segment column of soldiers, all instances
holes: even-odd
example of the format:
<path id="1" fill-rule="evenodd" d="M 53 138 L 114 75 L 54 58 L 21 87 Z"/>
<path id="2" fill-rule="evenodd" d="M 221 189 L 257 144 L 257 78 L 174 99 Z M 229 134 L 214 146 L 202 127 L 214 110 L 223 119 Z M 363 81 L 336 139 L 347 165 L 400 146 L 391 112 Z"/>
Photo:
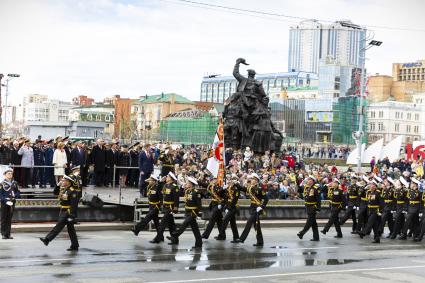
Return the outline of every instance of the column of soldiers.
<path id="1" fill-rule="evenodd" d="M 336 238 L 343 238 L 341 227 L 348 219 L 352 218 L 352 234 L 358 234 L 362 239 L 373 232 L 373 243 L 379 243 L 385 231 L 385 226 L 388 225 L 388 233 L 385 238 L 405 240 L 410 236 L 415 241 L 421 241 L 425 233 L 425 194 L 419 191 L 420 182 L 416 178 L 412 177 L 407 180 L 402 175 L 397 181 L 388 176 L 384 179 L 376 175 L 370 176 L 363 175 L 360 179 L 356 174 L 352 174 L 350 183 L 346 184 L 345 191 L 339 179 L 334 178 L 328 185 L 328 197 L 330 209 L 329 220 L 320 232 L 325 235 L 333 225 L 336 231 Z M 318 183 L 314 176 L 309 176 L 304 182 L 304 202 L 307 214 L 307 220 L 305 226 L 297 235 L 301 240 L 311 227 L 313 234 L 312 241 L 319 241 L 318 225 L 316 219 L 317 213 L 321 211 L 321 201 Z"/>

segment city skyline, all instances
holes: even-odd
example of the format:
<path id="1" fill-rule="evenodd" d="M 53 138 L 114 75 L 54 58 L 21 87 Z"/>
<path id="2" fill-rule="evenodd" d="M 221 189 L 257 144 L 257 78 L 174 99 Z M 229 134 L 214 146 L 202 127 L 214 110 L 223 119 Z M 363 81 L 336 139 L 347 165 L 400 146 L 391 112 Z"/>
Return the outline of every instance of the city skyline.
<path id="1" fill-rule="evenodd" d="M 0 73 L 17 73 L 22 76 L 10 82 L 10 101 L 20 104 L 25 94 L 36 93 L 48 95 L 53 98 L 69 101 L 76 95 L 87 95 L 98 100 L 118 93 L 123 97 L 135 98 L 141 95 L 174 92 L 193 100 L 198 100 L 202 76 L 211 73 L 230 75 L 236 57 L 244 57 L 258 73 L 282 72 L 287 70 L 289 27 L 303 20 L 268 16 L 247 16 L 248 13 L 230 13 L 218 8 L 203 9 L 198 5 L 175 1 L 148 0 L 144 1 L 119 1 L 97 0 L 93 1 L 3 1 L 0 5 L 0 21 L 2 40 L 0 47 Z M 240 1 L 207 1 L 212 4 L 272 12 L 300 17 L 331 21 L 348 20 L 360 25 L 420 29 L 425 22 L 421 15 L 425 5 L 419 1 L 358 1 L 354 4 L 349 1 L 326 0 L 322 1 L 269 1 L 258 6 L 256 1 L 244 1 L 242 7 Z M 367 68 L 370 74 L 378 73 L 391 75 L 392 62 L 409 62 L 424 58 L 421 48 L 425 43 L 425 31 L 375 28 L 375 39 L 384 41 L 384 45 L 368 52 Z"/>

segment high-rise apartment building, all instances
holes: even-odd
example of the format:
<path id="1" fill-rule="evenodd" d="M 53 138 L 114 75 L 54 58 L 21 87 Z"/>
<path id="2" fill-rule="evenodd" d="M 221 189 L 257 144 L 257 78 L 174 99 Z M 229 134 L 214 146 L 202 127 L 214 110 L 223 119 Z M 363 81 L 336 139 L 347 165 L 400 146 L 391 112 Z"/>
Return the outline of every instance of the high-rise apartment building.
<path id="1" fill-rule="evenodd" d="M 319 73 L 319 63 L 321 60 L 329 57 L 333 59 L 339 64 L 345 66 L 349 66 L 360 67 L 361 63 L 360 56 L 361 50 L 365 45 L 366 30 L 362 27 L 354 24 L 349 21 L 338 21 L 329 25 L 322 24 L 316 20 L 308 20 L 290 28 L 289 48 L 288 59 L 288 71 L 299 71 Z"/>

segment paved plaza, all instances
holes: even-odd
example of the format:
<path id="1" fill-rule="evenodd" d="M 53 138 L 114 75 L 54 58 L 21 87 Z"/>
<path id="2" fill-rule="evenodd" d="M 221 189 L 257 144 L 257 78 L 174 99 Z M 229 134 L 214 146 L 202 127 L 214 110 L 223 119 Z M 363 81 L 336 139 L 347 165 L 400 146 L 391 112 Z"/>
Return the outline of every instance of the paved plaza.
<path id="1" fill-rule="evenodd" d="M 79 232 L 81 250 L 77 252 L 66 252 L 69 242 L 66 232 L 46 247 L 37 239 L 45 234 L 39 233 L 15 233 L 15 240 L 0 240 L 0 277 L 2 282 L 157 282 L 344 282 L 423 282 L 425 275 L 425 243 L 415 243 L 411 241 L 389 240 L 384 239 L 380 245 L 372 244 L 369 238 L 361 240 L 356 236 L 349 235 L 349 228 L 343 230 L 345 238 L 334 240 L 332 231 L 319 242 L 310 242 L 308 233 L 304 240 L 299 240 L 295 235 L 299 228 L 265 228 L 263 232 L 265 236 L 265 247 L 257 248 L 252 246 L 255 240 L 252 232 L 244 244 L 233 244 L 228 241 L 220 242 L 213 239 L 215 230 L 209 240 L 204 240 L 203 250 L 191 250 L 194 240 L 190 231 L 182 235 L 179 246 L 171 246 L 166 243 L 157 245 L 148 243 L 154 236 L 154 232 L 141 232 L 138 238 L 128 231 L 101 231 Z"/>

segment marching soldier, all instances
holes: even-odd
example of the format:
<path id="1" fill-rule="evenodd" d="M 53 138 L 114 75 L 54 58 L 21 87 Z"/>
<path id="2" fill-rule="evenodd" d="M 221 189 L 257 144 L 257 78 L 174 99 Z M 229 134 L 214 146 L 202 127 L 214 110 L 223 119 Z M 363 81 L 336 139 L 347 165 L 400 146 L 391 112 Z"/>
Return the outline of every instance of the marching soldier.
<path id="1" fill-rule="evenodd" d="M 262 190 L 261 186 L 259 185 L 260 177 L 256 173 L 252 173 L 250 177 L 250 182 L 246 188 L 241 188 L 250 199 L 251 200 L 250 211 L 250 216 L 242 233 L 240 237 L 237 242 L 243 243 L 246 239 L 249 233 L 252 225 L 256 231 L 256 238 L 257 242 L 253 245 L 261 248 L 264 244 L 263 236 L 262 234 L 260 222 L 260 215 L 262 215 L 264 210 L 265 209 L 269 199 L 268 198 L 266 191 Z"/>
<path id="2" fill-rule="evenodd" d="M 358 233 L 364 229 L 366 224 L 368 220 L 368 200 L 366 194 L 367 190 L 367 186 L 370 181 L 366 176 L 363 176 L 363 180 L 360 185 L 363 185 L 358 188 L 359 203 L 357 219 L 358 219 L 357 231 Z"/>
<path id="3" fill-rule="evenodd" d="M 187 177 L 187 181 L 185 185 L 185 196 L 184 194 L 185 202 L 185 218 L 182 224 L 179 229 L 166 238 L 172 242 L 169 244 L 178 244 L 178 239 L 181 234 L 185 231 L 188 226 L 191 226 L 192 231 L 195 238 L 195 246 L 192 248 L 202 248 L 202 239 L 201 235 L 197 221 L 200 211 L 202 207 L 201 198 L 202 195 L 200 190 L 197 188 L 198 182 L 192 177 Z"/>
<path id="4" fill-rule="evenodd" d="M 145 217 L 140 220 L 135 226 L 132 230 L 135 236 L 138 236 L 139 232 L 143 229 L 148 225 L 150 221 L 153 221 L 156 229 L 157 233 L 159 232 L 159 211 L 161 206 L 162 198 L 162 187 L 158 183 L 158 177 L 152 175 L 146 180 L 148 184 L 147 189 L 147 194 L 149 207 L 149 211 Z M 159 241 L 163 241 L 163 237 L 162 239 L 158 239 Z"/>
<path id="5" fill-rule="evenodd" d="M 161 161 L 162 166 L 161 171 L 161 176 L 167 176 L 169 172 L 173 172 L 174 174 L 174 163 L 173 159 L 174 153 L 171 147 L 172 146 L 167 146 L 164 152 L 160 154 L 159 161 Z"/>
<path id="6" fill-rule="evenodd" d="M 381 193 L 382 205 L 382 210 L 380 226 L 380 231 L 382 235 L 384 233 L 385 225 L 388 221 L 388 227 L 390 232 L 387 238 L 390 238 L 394 228 L 394 221 L 392 211 L 394 211 L 395 204 L 394 201 L 394 194 L 393 185 L 396 185 L 395 184 L 394 180 L 390 177 L 386 177 L 388 178 L 383 182 L 384 187 Z"/>
<path id="7" fill-rule="evenodd" d="M 420 183 L 419 181 L 412 177 L 410 187 L 407 192 L 407 214 L 406 221 L 403 227 L 402 232 L 399 238 L 401 240 L 407 240 L 407 233 L 410 229 L 413 233 L 414 237 L 418 237 L 419 233 L 418 229 L 419 223 L 419 213 L 421 209 L 421 205 L 422 197 L 421 193 L 419 191 L 418 186 Z"/>
<path id="8" fill-rule="evenodd" d="M 206 228 L 202 236 L 203 239 L 208 239 L 211 232 L 215 224 L 217 223 L 217 227 L 219 230 L 222 225 L 223 219 L 222 210 L 225 203 L 225 192 L 222 187 L 217 184 L 217 179 L 213 178 L 207 188 L 207 192 L 209 193 L 211 200 L 209 207 L 211 212 L 211 216 Z"/>
<path id="9" fill-rule="evenodd" d="M 422 213 L 422 216 L 420 224 L 420 232 L 418 236 L 413 239 L 417 242 L 422 241 L 422 240 L 425 234 L 425 193 L 423 193 L 422 196 L 422 206 L 423 204 L 421 215 Z"/>
<path id="10" fill-rule="evenodd" d="M 380 218 L 380 212 L 381 196 L 380 192 L 377 188 L 378 183 L 374 180 L 369 184 L 369 188 L 366 192 L 366 197 L 368 201 L 367 207 L 368 215 L 368 220 L 366 226 L 359 233 L 360 238 L 362 238 L 373 230 L 374 235 L 374 239 L 373 243 L 380 243 L 380 232 L 379 228 Z"/>
<path id="11" fill-rule="evenodd" d="M 232 243 L 237 243 L 239 238 L 238 229 L 236 223 L 236 216 L 239 212 L 239 207 L 238 202 L 240 195 L 240 185 L 238 180 L 238 176 L 232 173 L 231 181 L 229 185 L 226 189 L 226 196 L 225 215 L 221 226 L 219 235 L 215 238 L 218 240 L 226 240 L 226 234 L 225 230 L 226 230 L 228 224 L 230 223 L 231 228 L 233 237 Z"/>
<path id="12" fill-rule="evenodd" d="M 345 209 L 345 199 L 343 190 L 340 187 L 340 181 L 336 178 L 334 178 L 330 185 L 328 189 L 328 198 L 330 202 L 330 206 L 331 210 L 329 220 L 321 232 L 322 234 L 326 235 L 332 225 L 334 225 L 336 230 L 337 234 L 334 238 L 343 238 L 342 233 L 339 221 L 339 214 L 343 207 Z"/>
<path id="13" fill-rule="evenodd" d="M 66 175 L 64 175 L 60 182 L 60 191 L 59 195 L 60 205 L 60 210 L 58 222 L 54 228 L 48 234 L 45 238 L 39 238 L 46 246 L 62 231 L 66 225 L 71 242 L 71 246 L 66 250 L 71 251 L 78 251 L 79 245 L 77 236 L 74 225 L 78 207 L 78 193 L 72 185 L 74 181 L 74 179 Z"/>
<path id="14" fill-rule="evenodd" d="M 16 201 L 16 198 L 20 198 L 20 192 L 18 188 L 18 183 L 13 180 L 13 169 L 9 168 L 4 171 L 3 176 L 4 174 L 4 180 L 0 184 L 0 191 L 1 213 L 1 229 L 2 239 L 13 239 L 10 234 L 11 234 L 11 229 L 12 219 Z"/>
<path id="15" fill-rule="evenodd" d="M 359 204 L 358 188 L 359 186 L 360 188 L 361 184 L 360 182 L 356 182 L 356 179 L 352 179 L 352 183 L 348 186 L 347 190 L 346 201 L 347 205 L 345 213 L 341 218 L 340 221 L 340 226 L 344 225 L 347 220 L 351 218 L 353 222 L 352 227 L 352 234 L 356 234 L 357 232 L 357 225 L 356 210 Z"/>
<path id="16" fill-rule="evenodd" d="M 409 185 L 406 180 L 402 176 L 395 184 L 394 194 L 395 204 L 395 215 L 393 231 L 389 239 L 395 239 L 400 233 L 404 225 L 405 221 L 405 215 L 407 212 L 407 190 Z"/>
<path id="17" fill-rule="evenodd" d="M 163 201 L 163 206 L 162 208 L 163 214 L 156 237 L 150 242 L 153 243 L 159 243 L 165 239 L 163 235 L 166 228 L 168 227 L 170 235 L 171 235 L 175 232 L 176 228 L 173 214 L 178 212 L 179 205 L 180 189 L 177 183 L 177 178 L 173 172 L 169 172 L 166 178 L 165 183 L 162 189 Z"/>
<path id="18" fill-rule="evenodd" d="M 71 173 L 70 177 L 74 180 L 72 184 L 72 187 L 78 192 L 78 196 L 80 200 L 82 196 L 82 189 L 83 189 L 81 176 L 80 175 L 80 166 L 75 166 L 71 168 Z"/>
<path id="19" fill-rule="evenodd" d="M 318 184 L 315 184 L 316 180 L 314 176 L 309 176 L 304 187 L 304 202 L 306 209 L 308 219 L 307 217 L 306 223 L 304 227 L 297 235 L 301 240 L 305 234 L 311 227 L 313 232 L 313 239 L 310 241 L 320 241 L 316 217 L 317 212 L 321 210 L 321 202 L 320 195 L 318 189 Z"/>

